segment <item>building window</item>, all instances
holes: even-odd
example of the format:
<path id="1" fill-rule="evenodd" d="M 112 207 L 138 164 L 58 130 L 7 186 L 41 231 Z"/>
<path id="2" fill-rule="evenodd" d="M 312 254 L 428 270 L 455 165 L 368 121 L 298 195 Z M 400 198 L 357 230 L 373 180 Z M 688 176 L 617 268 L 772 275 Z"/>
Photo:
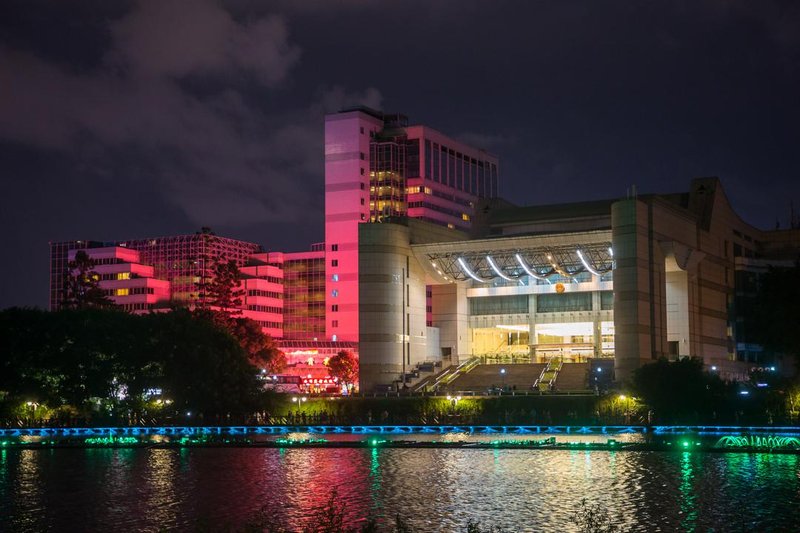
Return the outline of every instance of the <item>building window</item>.
<path id="1" fill-rule="evenodd" d="M 332 244 L 331 247 L 331 251 L 336 252 L 334 251 L 338 251 L 338 244 Z"/>
<path id="2" fill-rule="evenodd" d="M 361 190 L 365 190 L 365 185 L 362 181 L 362 183 L 360 183 L 360 188 Z"/>
<path id="3" fill-rule="evenodd" d="M 334 267 L 338 267 L 338 261 L 337 259 L 333 259 L 331 262 L 331 266 Z"/>
<path id="4" fill-rule="evenodd" d="M 365 199 L 362 197 L 360 200 L 360 202 L 362 206 L 365 205 Z"/>
<path id="5" fill-rule="evenodd" d="M 362 127 L 360 127 L 360 134 L 362 134 L 363 136 L 364 132 L 364 128 Z"/>
<path id="6" fill-rule="evenodd" d="M 339 280 L 339 278 L 338 274 L 333 274 L 331 277 L 331 281 L 336 282 L 340 281 Z"/>
<path id="7" fill-rule="evenodd" d="M 334 312 L 338 312 L 338 304 L 335 304 L 331 306 L 331 311 Z"/>
<path id="8" fill-rule="evenodd" d="M 338 297 L 338 290 L 335 289 L 331 291 L 331 296 L 335 298 L 336 297 Z"/>
<path id="9" fill-rule="evenodd" d="M 365 175 L 365 170 L 362 166 L 362 168 L 360 168 L 360 173 L 362 176 Z M 363 183 L 362 185 L 362 190 L 363 188 Z"/>
<path id="10" fill-rule="evenodd" d="M 120 272 L 122 273 L 118 273 L 116 279 L 121 280 L 127 280 L 131 278 L 131 273 L 129 272 Z"/>
<path id="11" fill-rule="evenodd" d="M 366 218 L 366 216 L 363 212 L 360 216 L 360 217 L 363 222 Z"/>
<path id="12" fill-rule="evenodd" d="M 127 288 L 119 288 L 121 289 L 116 289 L 114 293 L 115 296 L 125 296 L 129 295 L 129 289 Z"/>
<path id="13" fill-rule="evenodd" d="M 365 156 L 364 152 L 360 152 L 360 158 L 361 160 L 365 160 Z"/>
<path id="14" fill-rule="evenodd" d="M 332 323 L 332 327 L 337 328 L 339 324 L 338 320 L 333 320 Z"/>
<path id="15" fill-rule="evenodd" d="M 333 335 L 332 336 L 332 340 L 333 342 L 337 342 L 338 338 L 336 334 L 335 334 Z"/>

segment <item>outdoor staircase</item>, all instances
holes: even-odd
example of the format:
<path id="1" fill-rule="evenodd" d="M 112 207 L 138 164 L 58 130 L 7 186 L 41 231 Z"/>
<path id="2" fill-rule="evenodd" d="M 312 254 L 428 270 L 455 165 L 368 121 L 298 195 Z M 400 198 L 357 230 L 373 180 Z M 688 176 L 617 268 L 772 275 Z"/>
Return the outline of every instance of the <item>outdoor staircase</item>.
<path id="1" fill-rule="evenodd" d="M 455 379 L 468 373 L 480 363 L 479 357 L 473 357 L 457 366 L 450 366 L 437 375 L 417 384 L 417 386 L 411 389 L 415 392 L 433 392 L 445 388 L 452 383 Z"/>
<path id="2" fill-rule="evenodd" d="M 559 372 L 563 364 L 560 359 L 551 359 L 537 380 L 534 384 L 534 388 L 542 392 L 548 392 L 553 390 Z"/>

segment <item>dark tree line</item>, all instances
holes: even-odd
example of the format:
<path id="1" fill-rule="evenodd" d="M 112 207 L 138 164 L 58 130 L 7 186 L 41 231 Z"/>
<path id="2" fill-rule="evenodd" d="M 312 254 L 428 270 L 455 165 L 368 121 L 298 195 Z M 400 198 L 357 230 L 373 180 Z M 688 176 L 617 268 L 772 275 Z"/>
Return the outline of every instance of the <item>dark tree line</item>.
<path id="1" fill-rule="evenodd" d="M 99 309 L 64 310 L 56 312 L 14 308 L 0 311 L 0 418 L 30 418 L 27 408 L 32 404 L 40 410 L 38 416 L 89 416 L 93 418 L 120 418 L 187 416 L 207 418 L 248 413 L 258 408 L 261 391 L 257 378 L 258 369 L 251 362 L 252 355 L 233 334 L 211 316 L 180 309 L 171 312 L 134 315 L 115 310 Z"/>

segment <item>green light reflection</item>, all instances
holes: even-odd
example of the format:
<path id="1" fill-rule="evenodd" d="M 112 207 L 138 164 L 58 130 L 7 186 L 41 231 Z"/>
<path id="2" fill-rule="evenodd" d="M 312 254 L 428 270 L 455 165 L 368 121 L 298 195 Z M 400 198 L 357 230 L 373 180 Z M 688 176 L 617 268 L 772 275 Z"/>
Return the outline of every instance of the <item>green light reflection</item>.
<path id="1" fill-rule="evenodd" d="M 692 454 L 689 452 L 682 452 L 680 464 L 681 472 L 681 483 L 679 488 L 680 496 L 681 522 L 681 530 L 689 532 L 695 531 L 698 512 L 697 509 L 697 497 L 694 492 L 693 487 L 693 483 L 695 475 L 692 463 Z"/>

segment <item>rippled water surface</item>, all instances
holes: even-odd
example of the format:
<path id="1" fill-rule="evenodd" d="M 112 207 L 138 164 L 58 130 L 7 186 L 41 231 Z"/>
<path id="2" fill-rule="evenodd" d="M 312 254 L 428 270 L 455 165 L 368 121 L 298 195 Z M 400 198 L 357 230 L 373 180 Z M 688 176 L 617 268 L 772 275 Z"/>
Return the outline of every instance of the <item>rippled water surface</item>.
<path id="1" fill-rule="evenodd" d="M 96 449 L 0 450 L 0 530 L 15 531 L 155 531 L 161 529 L 193 529 L 199 524 L 215 529 L 243 525 L 262 509 L 279 511 L 289 527 L 300 529 L 335 488 L 346 505 L 348 519 L 352 524 L 368 515 L 386 518 L 400 512 L 417 531 L 462 531 L 468 519 L 504 526 L 512 531 L 572 531 L 569 521 L 582 499 L 605 506 L 616 524 L 639 531 L 800 531 L 800 457 L 793 455 L 674 452 L 623 452 L 532 450 L 406 449 L 331 449 L 197 448 L 193 449 Z"/>

